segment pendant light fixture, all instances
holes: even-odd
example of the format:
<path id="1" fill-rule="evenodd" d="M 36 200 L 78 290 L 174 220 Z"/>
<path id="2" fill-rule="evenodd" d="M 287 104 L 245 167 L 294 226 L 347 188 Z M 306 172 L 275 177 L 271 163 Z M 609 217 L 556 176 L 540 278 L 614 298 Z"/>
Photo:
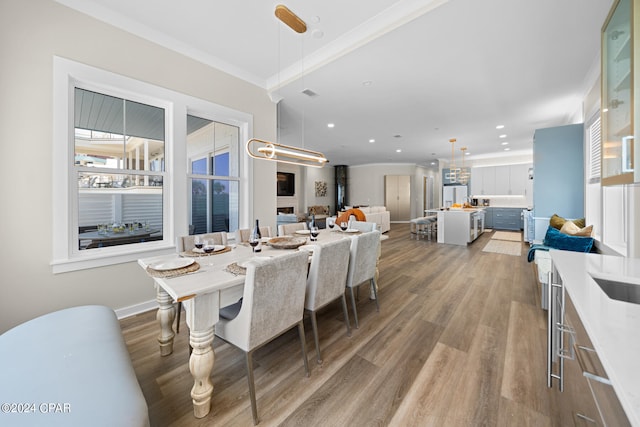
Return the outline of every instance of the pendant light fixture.
<path id="1" fill-rule="evenodd" d="M 462 152 L 462 163 L 459 174 L 458 181 L 460 183 L 464 185 L 468 183 L 470 177 L 470 173 L 466 167 L 465 169 L 464 160 L 466 153 L 467 147 L 463 147 L 460 149 Z"/>
<path id="2" fill-rule="evenodd" d="M 246 147 L 246 151 L 250 157 L 257 159 L 276 161 L 282 163 L 320 168 L 322 168 L 328 161 L 324 155 L 319 152 L 254 138 L 247 141 Z M 297 33 L 302 34 L 306 32 L 306 23 L 284 5 L 277 5 L 275 9 L 275 16 L 286 25 Z M 303 117 L 303 132 L 302 137 L 304 141 L 304 114 Z M 304 76 L 304 69 L 302 73 Z"/>
<path id="3" fill-rule="evenodd" d="M 449 173 L 445 175 L 445 180 L 449 180 L 449 183 L 454 183 L 458 182 L 459 175 L 460 169 L 455 167 L 455 148 L 454 148 L 456 140 L 455 138 L 451 138 L 449 141 L 451 144 L 451 151 L 452 153 L 451 158 L 451 162 L 449 166 Z"/>

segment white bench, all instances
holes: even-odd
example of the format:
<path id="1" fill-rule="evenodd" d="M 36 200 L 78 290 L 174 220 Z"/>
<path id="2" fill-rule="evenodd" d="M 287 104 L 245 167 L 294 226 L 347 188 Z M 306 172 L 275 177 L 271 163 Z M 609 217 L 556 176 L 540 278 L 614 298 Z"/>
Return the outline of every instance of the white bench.
<path id="1" fill-rule="evenodd" d="M 112 309 L 102 306 L 80 306 L 47 314 L 22 324 L 0 335 L 0 402 L 3 406 L 0 415 L 0 425 L 7 426 L 149 426 L 148 408 L 133 369 L 128 351 L 123 339 L 119 323 Z"/>

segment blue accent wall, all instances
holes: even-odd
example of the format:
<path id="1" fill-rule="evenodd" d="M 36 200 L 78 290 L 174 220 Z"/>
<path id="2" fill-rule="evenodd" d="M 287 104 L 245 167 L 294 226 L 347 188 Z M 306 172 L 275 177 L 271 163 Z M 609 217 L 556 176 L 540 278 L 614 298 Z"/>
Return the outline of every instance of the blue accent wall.
<path id="1" fill-rule="evenodd" d="M 533 192 L 535 217 L 551 217 L 554 213 L 566 218 L 584 218 L 584 124 L 576 124 L 535 130 L 533 148 L 534 171 Z"/>

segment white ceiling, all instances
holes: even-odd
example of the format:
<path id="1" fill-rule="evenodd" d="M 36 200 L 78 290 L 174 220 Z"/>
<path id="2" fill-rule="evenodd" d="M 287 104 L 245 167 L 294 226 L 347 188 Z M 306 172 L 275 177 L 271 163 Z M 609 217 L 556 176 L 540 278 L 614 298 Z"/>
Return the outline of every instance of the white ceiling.
<path id="1" fill-rule="evenodd" d="M 57 0 L 66 5 L 227 72 L 271 91 L 274 99 L 283 98 L 279 105 L 280 141 L 324 152 L 332 164 L 401 163 L 428 164 L 433 158 L 451 159 L 450 138 L 456 138 L 456 157 L 459 164 L 460 147 L 468 146 L 469 159 L 530 152 L 534 129 L 569 124 L 582 116 L 582 101 L 599 74 L 600 30 L 613 0 L 398 0 L 291 0 L 283 3 L 306 22 L 309 30 L 301 36 L 282 24 L 273 14 L 278 1 L 252 0 L 214 1 L 210 0 Z M 300 92 L 308 88 L 319 95 L 311 98 Z M 501 143 L 506 141 L 511 151 L 506 153 Z"/>

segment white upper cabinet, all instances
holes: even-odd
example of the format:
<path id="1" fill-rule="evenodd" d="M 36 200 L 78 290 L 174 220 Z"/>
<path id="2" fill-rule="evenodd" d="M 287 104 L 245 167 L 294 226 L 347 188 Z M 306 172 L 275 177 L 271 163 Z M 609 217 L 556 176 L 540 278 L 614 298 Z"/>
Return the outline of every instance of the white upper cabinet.
<path id="1" fill-rule="evenodd" d="M 528 171 L 532 164 L 519 164 L 517 165 L 509 165 L 490 167 L 476 167 L 471 169 L 471 194 L 476 196 L 487 195 L 518 195 L 525 196 L 532 191 L 527 189 L 528 185 Z"/>
<path id="2" fill-rule="evenodd" d="M 511 192 L 510 179 L 510 170 L 511 166 L 508 165 L 504 166 L 495 166 L 495 188 L 494 192 L 489 194 L 504 195 L 508 195 L 512 194 Z"/>

